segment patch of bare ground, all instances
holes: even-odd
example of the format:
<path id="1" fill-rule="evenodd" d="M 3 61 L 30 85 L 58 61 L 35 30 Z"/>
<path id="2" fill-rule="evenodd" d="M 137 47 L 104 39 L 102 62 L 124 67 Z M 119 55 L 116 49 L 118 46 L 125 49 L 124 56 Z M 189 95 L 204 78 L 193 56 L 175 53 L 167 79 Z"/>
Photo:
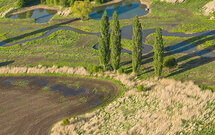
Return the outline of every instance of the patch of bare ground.
<path id="1" fill-rule="evenodd" d="M 116 135 L 120 134 L 124 135 L 141 134 L 147 134 L 160 135 L 164 134 L 171 135 L 176 134 L 182 131 L 185 133 L 191 133 L 195 130 L 196 131 L 202 130 L 203 126 L 215 122 L 215 109 L 214 111 L 215 103 L 215 94 L 208 90 L 203 91 L 196 85 L 192 81 L 182 82 L 169 79 L 152 80 L 138 80 L 134 77 L 129 75 L 117 75 L 113 73 L 109 72 L 104 74 L 106 76 L 112 77 L 117 80 L 120 80 L 124 85 L 132 90 L 127 91 L 124 96 L 115 101 L 107 106 L 106 108 L 100 109 L 94 112 L 83 115 L 75 119 L 71 118 L 70 120 L 71 124 L 67 126 L 63 126 L 61 121 L 56 124 L 52 129 L 52 135 L 75 134 L 87 134 L 85 135 L 94 134 L 109 134 Z M 139 85 L 141 84 L 147 87 L 152 90 L 142 92 L 137 92 L 137 88 L 132 88 Z M 196 123 L 188 123 L 185 127 L 184 122 L 191 121 L 196 121 L 203 121 L 204 124 L 200 126 L 196 125 Z"/>
<path id="2" fill-rule="evenodd" d="M 79 115 L 93 109 L 98 106 L 92 104 L 98 101 L 96 95 L 100 97 L 108 97 L 106 98 L 102 98 L 102 103 L 108 102 L 114 98 L 115 94 L 118 93 L 121 88 L 117 85 L 109 81 L 96 80 L 83 78 L 71 77 L 47 77 L 41 76 L 39 77 L 31 76 L 26 77 L 1 77 L 0 82 L 0 123 L 0 134 L 3 135 L 48 135 L 50 131 L 52 125 L 58 121 L 63 119 L 66 117 L 70 117 L 73 115 Z M 48 86 L 54 86 L 58 84 L 64 85 L 66 83 L 71 84 L 79 82 L 80 86 L 88 89 L 90 91 L 86 94 L 82 94 L 74 96 L 66 97 L 62 98 L 62 94 L 58 92 L 53 92 L 45 90 L 43 86 L 44 82 L 48 82 Z M 28 80 L 28 84 L 16 83 L 19 85 L 8 85 L 6 82 L 9 80 L 13 82 L 22 82 Z M 106 95 L 102 94 L 102 92 L 99 92 L 104 87 L 110 91 L 106 91 Z M 94 88 L 98 88 L 98 92 L 97 94 L 92 93 Z M 88 101 L 84 102 L 81 102 L 80 98 L 84 98 Z"/>

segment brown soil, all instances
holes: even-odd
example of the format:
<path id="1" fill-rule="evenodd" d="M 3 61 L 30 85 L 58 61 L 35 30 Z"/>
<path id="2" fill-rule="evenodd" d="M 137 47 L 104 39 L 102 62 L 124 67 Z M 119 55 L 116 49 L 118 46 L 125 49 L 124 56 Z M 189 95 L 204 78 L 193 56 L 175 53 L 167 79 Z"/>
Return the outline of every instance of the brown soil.
<path id="1" fill-rule="evenodd" d="M 96 107 L 96 106 L 90 104 L 95 103 L 96 97 L 91 91 L 95 88 L 99 89 L 104 87 L 109 90 L 108 94 L 99 91 L 97 94 L 100 95 L 100 99 L 103 97 L 109 97 L 107 98 L 103 98 L 102 103 L 106 103 L 113 99 L 119 91 L 120 87 L 114 83 L 107 81 L 87 79 L 82 78 L 60 77 L 55 77 L 51 76 L 47 77 L 36 77 L 37 79 L 41 80 L 45 80 L 49 82 L 49 85 L 56 84 L 64 84 L 64 82 L 71 84 L 78 81 L 81 87 L 89 89 L 90 93 L 75 96 L 71 96 L 62 98 L 62 94 L 59 92 L 48 91 L 42 90 L 42 86 L 35 83 L 35 77 L 32 76 L 27 80 L 30 80 L 28 85 L 24 86 L 14 86 L 6 85 L 2 83 L 9 78 L 7 77 L 1 77 L 0 80 L 0 128 L 0 135 L 48 135 L 53 124 L 67 117 L 71 117 L 73 115 L 78 115 L 86 112 Z M 15 80 L 22 80 L 27 77 L 15 77 L 14 81 Z M 87 98 L 87 102 L 80 102 L 81 97 Z"/>

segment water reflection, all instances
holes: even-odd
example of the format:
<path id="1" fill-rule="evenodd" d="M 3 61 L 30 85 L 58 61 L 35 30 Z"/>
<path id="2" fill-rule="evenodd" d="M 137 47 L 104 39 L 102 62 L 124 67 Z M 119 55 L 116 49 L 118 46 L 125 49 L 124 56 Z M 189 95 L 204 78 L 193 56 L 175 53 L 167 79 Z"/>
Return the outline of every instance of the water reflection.
<path id="1" fill-rule="evenodd" d="M 20 19 L 31 18 L 35 19 L 35 22 L 38 23 L 47 23 L 56 13 L 56 11 L 52 10 L 40 9 L 37 9 L 29 11 L 26 12 L 11 16 L 8 18 L 15 19 Z"/>
<path id="2" fill-rule="evenodd" d="M 101 19 L 102 16 L 105 10 L 107 11 L 108 15 L 110 18 L 111 20 L 112 18 L 112 16 L 115 10 L 116 11 L 118 12 L 119 19 L 128 19 L 133 18 L 137 15 L 139 16 L 143 16 L 147 14 L 148 12 L 149 11 L 145 10 L 146 6 L 144 5 L 142 5 L 138 2 L 137 2 L 124 1 L 113 5 L 104 6 L 95 8 L 94 10 L 93 8 L 93 11 L 90 15 L 90 17 L 94 19 L 99 19 L 97 20 Z"/>

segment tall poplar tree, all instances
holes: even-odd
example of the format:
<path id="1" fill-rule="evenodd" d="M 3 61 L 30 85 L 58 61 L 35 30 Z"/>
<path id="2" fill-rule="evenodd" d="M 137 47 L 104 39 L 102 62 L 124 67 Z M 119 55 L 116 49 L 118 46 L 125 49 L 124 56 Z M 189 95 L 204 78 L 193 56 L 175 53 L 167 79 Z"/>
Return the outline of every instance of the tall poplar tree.
<path id="1" fill-rule="evenodd" d="M 160 77 L 162 73 L 163 63 L 164 52 L 164 48 L 162 34 L 162 30 L 159 26 L 156 30 L 155 44 L 154 47 L 154 65 L 155 75 L 156 77 Z"/>
<path id="2" fill-rule="evenodd" d="M 139 19 L 137 15 L 135 18 L 135 20 L 133 26 L 133 32 L 134 36 L 132 38 L 132 64 L 133 72 L 137 72 L 137 71 L 141 64 L 142 54 L 142 31 L 141 22 L 140 24 Z"/>
<path id="3" fill-rule="evenodd" d="M 109 22 L 109 18 L 107 12 L 105 11 L 101 19 L 100 27 L 101 35 L 99 38 L 99 55 L 100 65 L 101 63 L 104 67 L 105 68 L 108 64 L 110 60 L 110 40 L 109 25 L 110 25 Z"/>
<path id="4" fill-rule="evenodd" d="M 120 62 L 121 48 L 121 33 L 119 21 L 117 12 L 115 11 L 113 15 L 113 25 L 111 35 L 111 54 L 112 66 L 114 70 L 117 70 L 119 67 Z"/>

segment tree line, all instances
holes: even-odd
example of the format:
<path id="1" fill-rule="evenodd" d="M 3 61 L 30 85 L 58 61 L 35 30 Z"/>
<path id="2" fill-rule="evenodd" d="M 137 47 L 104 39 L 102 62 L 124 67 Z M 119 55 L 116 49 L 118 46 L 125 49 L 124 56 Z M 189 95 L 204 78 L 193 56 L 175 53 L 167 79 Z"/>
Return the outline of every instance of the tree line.
<path id="1" fill-rule="evenodd" d="M 59 6 L 57 5 L 61 6 L 66 7 L 71 7 L 73 6 L 75 2 L 79 2 L 79 0 L 40 0 L 41 5 L 42 4 L 46 4 L 48 5 Z M 35 2 L 35 0 L 18 0 L 17 5 L 17 6 L 21 8 L 22 7 L 24 7 L 33 2 Z M 97 4 L 101 4 L 104 3 L 104 0 L 95 0 L 96 5 Z"/>
<path id="2" fill-rule="evenodd" d="M 110 34 L 110 27 L 109 18 L 107 12 L 105 11 L 101 19 L 100 24 L 100 30 L 101 34 L 99 38 L 99 50 L 98 48 L 99 54 L 99 60 L 101 65 L 105 68 L 107 67 L 111 59 L 111 64 L 113 68 L 116 72 L 120 67 L 120 60 L 122 47 L 121 42 L 121 33 L 119 21 L 117 12 L 115 11 L 113 15 L 113 21 L 112 30 Z M 138 69 L 139 69 L 141 65 L 142 55 L 142 44 L 142 27 L 138 17 L 137 15 L 134 20 L 133 29 L 132 46 L 132 70 L 134 73 L 138 73 Z M 154 59 L 153 63 L 155 72 L 155 76 L 160 77 L 162 72 L 163 65 L 164 49 L 162 34 L 162 30 L 159 26 L 156 30 L 156 35 L 154 49 Z"/>

